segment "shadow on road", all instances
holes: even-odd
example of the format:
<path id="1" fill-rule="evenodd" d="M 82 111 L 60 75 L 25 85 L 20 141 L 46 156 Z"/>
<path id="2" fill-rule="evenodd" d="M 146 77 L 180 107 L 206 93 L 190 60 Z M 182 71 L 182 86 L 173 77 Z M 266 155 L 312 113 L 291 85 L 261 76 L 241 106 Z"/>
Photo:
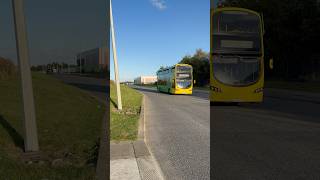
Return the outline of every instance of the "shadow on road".
<path id="1" fill-rule="evenodd" d="M 194 96 L 205 100 L 209 100 L 209 91 L 202 91 L 201 89 L 201 91 L 194 89 L 193 92 L 192 96 Z"/>
<path id="2" fill-rule="evenodd" d="M 155 93 L 159 93 L 157 90 L 153 89 L 142 88 L 135 86 L 131 86 L 131 88 L 141 91 Z"/>
<path id="3" fill-rule="evenodd" d="M 190 96 L 195 97 L 206 100 L 209 100 L 209 94 L 205 92 L 195 91 L 197 90 L 195 90 L 192 95 L 189 95 L 177 94 L 174 96 Z M 144 88 L 135 86 L 129 86 L 132 88 L 140 91 L 154 93 L 162 94 L 167 95 L 173 95 L 168 93 L 163 92 L 159 92 L 155 89 Z"/>
<path id="4" fill-rule="evenodd" d="M 22 149 L 24 149 L 24 141 L 22 136 L 17 132 L 15 128 L 11 126 L 11 124 L 0 115 L 0 124 L 8 133 L 16 146 Z"/>
<path id="5" fill-rule="evenodd" d="M 65 75 L 61 74 L 59 75 L 53 75 L 53 77 L 54 77 L 65 83 L 79 88 L 87 91 L 92 92 L 101 93 L 106 95 L 109 94 L 109 89 L 106 81 L 105 83 L 104 80 L 96 78 L 88 77 L 84 77 L 73 75 Z"/>
<path id="6" fill-rule="evenodd" d="M 320 106 L 312 103 L 306 103 L 301 101 L 299 102 L 284 101 L 283 99 L 279 99 L 269 98 L 270 99 L 266 99 L 263 103 L 259 104 L 240 104 L 238 108 L 242 108 L 251 110 L 268 112 L 269 114 L 273 114 L 279 117 L 285 117 L 307 122 L 320 123 L 318 117 L 320 117 L 320 112 L 319 110 Z"/>
<path id="7" fill-rule="evenodd" d="M 235 107 L 239 106 L 239 103 L 233 102 L 228 102 L 230 103 L 224 102 L 213 102 L 215 103 L 211 102 L 210 101 L 210 106 L 215 107 L 213 106 L 219 107 L 217 106 L 222 107 L 231 107 L 229 106 Z"/>
<path id="8" fill-rule="evenodd" d="M 78 83 L 73 83 L 67 82 L 67 84 L 72 85 L 84 90 L 97 92 L 102 93 L 109 93 L 108 90 L 107 86 L 99 85 L 88 84 Z"/>

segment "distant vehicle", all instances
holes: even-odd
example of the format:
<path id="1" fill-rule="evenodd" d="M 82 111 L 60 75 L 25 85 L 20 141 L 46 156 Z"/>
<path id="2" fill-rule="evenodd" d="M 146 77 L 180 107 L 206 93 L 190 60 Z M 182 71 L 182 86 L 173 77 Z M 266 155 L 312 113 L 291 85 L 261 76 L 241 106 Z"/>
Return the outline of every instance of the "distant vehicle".
<path id="1" fill-rule="evenodd" d="M 52 67 L 49 65 L 47 65 L 46 73 L 49 74 L 49 73 L 53 73 Z"/>
<path id="2" fill-rule="evenodd" d="M 193 70 L 191 65 L 185 64 L 177 64 L 175 65 L 167 68 L 163 68 L 157 71 L 157 90 L 161 92 L 164 92 L 172 94 L 192 94 L 193 84 Z"/>
<path id="3" fill-rule="evenodd" d="M 211 8 L 210 27 L 211 34 L 210 37 L 210 102 L 263 102 L 264 71 L 264 49 L 263 44 L 264 24 L 262 15 L 254 11 L 242 8 L 228 7 L 224 7 L 215 9 Z"/>

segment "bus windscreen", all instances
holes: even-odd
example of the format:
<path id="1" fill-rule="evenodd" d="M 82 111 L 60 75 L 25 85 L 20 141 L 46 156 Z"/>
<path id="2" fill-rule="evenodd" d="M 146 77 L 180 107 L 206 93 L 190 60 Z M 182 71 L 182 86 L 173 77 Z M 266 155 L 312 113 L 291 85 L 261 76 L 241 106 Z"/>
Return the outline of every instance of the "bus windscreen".
<path id="1" fill-rule="evenodd" d="M 191 67 L 189 66 L 177 66 L 177 71 L 180 72 L 185 71 L 190 72 L 191 71 Z"/>
<path id="2" fill-rule="evenodd" d="M 234 51 L 243 52 L 241 53 L 250 52 L 260 52 L 261 48 L 260 49 L 261 43 L 260 29 L 261 31 L 260 24 L 260 20 L 259 16 L 247 12 L 233 11 L 224 11 L 222 12 L 218 12 L 213 15 L 213 52 L 220 51 L 230 52 Z"/>

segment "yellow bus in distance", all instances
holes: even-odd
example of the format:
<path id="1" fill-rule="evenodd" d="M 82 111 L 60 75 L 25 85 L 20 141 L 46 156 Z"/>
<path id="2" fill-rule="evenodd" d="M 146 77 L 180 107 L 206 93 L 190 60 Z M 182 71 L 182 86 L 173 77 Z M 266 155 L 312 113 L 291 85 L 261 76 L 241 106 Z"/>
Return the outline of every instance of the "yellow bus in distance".
<path id="1" fill-rule="evenodd" d="M 164 68 L 160 68 L 157 72 L 157 89 L 159 92 L 163 92 L 171 94 L 192 94 L 193 84 L 193 70 L 191 65 L 185 64 L 177 64 L 175 65 L 170 67 Z"/>

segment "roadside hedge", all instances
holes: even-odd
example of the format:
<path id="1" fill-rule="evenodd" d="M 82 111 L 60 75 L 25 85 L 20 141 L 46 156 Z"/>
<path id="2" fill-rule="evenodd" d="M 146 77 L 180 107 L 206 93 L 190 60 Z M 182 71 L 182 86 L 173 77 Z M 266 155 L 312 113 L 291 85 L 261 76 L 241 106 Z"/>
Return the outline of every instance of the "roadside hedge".
<path id="1" fill-rule="evenodd" d="M 9 60 L 2 57 L 0 57 L 0 80 L 2 80 L 15 77 L 17 73 L 17 70 L 15 65 Z"/>

